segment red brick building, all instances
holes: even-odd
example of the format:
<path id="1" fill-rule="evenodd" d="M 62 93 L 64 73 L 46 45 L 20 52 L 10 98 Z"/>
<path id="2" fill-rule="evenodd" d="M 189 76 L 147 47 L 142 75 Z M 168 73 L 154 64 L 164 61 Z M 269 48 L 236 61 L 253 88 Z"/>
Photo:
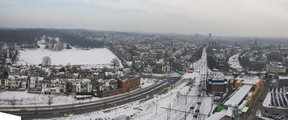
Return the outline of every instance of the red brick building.
<path id="1" fill-rule="evenodd" d="M 119 77 L 115 79 L 118 80 L 119 89 L 122 88 L 122 93 L 128 92 L 134 90 L 138 88 L 140 84 L 141 76 L 135 75 L 127 75 L 129 76 Z"/>

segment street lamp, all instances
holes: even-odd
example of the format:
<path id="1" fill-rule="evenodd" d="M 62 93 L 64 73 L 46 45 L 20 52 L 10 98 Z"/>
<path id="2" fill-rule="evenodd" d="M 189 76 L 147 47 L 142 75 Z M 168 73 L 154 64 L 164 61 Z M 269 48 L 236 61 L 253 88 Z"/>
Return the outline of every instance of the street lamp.
<path id="1" fill-rule="evenodd" d="M 117 115 L 117 110 L 115 107 L 115 120 Z M 116 103 L 115 106 L 116 107 Z"/>

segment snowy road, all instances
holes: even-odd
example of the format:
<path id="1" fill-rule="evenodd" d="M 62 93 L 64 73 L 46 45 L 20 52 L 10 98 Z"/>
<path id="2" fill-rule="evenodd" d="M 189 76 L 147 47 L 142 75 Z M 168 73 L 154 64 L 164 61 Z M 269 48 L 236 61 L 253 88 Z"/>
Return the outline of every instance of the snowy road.
<path id="1" fill-rule="evenodd" d="M 229 58 L 228 63 L 231 68 L 237 69 L 241 69 L 242 70 L 243 69 L 239 62 L 238 58 L 240 54 L 241 53 L 238 53 L 234 55 Z"/>

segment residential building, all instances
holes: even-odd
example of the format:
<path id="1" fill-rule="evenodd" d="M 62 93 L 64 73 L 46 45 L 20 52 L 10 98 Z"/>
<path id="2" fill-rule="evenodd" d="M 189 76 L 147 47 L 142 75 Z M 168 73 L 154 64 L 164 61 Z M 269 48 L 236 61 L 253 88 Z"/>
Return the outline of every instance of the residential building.
<path id="1" fill-rule="evenodd" d="M 278 81 L 278 86 L 286 86 L 287 88 L 288 84 L 288 76 L 279 76 Z"/>
<path id="2" fill-rule="evenodd" d="M 286 73 L 286 67 L 282 65 L 284 64 L 280 63 L 282 62 L 278 62 L 274 61 L 266 64 L 266 69 L 267 73 L 276 73 L 274 74 L 281 73 Z"/>
<path id="3" fill-rule="evenodd" d="M 122 93 L 129 92 L 138 88 L 140 84 L 140 82 L 141 76 L 133 75 L 127 75 L 129 76 L 125 76 L 116 78 L 117 81 L 118 79 L 119 87 L 120 88 L 122 88 Z"/>

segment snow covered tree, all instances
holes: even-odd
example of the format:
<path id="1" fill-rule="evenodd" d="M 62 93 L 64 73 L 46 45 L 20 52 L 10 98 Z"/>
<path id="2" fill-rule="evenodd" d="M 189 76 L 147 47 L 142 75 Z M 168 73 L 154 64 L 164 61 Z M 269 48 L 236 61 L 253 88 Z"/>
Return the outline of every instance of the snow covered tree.
<path id="1" fill-rule="evenodd" d="M 42 66 L 45 66 L 46 68 L 51 64 L 51 60 L 49 56 L 45 56 L 44 58 L 43 56 L 42 62 Z"/>

